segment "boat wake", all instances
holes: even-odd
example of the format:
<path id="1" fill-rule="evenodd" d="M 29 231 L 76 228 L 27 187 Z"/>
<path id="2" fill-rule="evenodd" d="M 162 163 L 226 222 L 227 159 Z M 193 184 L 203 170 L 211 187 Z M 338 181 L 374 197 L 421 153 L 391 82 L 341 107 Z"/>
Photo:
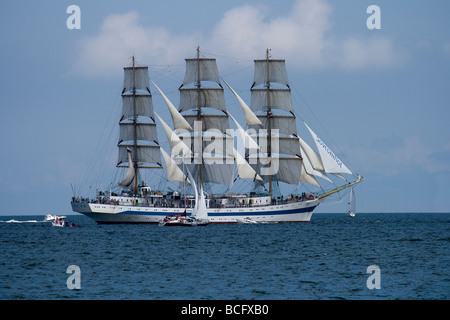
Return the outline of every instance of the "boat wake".
<path id="1" fill-rule="evenodd" d="M 40 221 L 36 220 L 18 220 L 12 219 L 10 220 L 4 221 L 0 220 L 0 223 L 38 223 L 47 222 L 49 221 L 43 220 Z"/>
<path id="2" fill-rule="evenodd" d="M 18 220 L 14 219 L 6 220 L 0 220 L 0 223 L 39 223 L 52 222 L 56 216 L 48 214 L 43 218 L 45 219 L 41 220 Z"/>

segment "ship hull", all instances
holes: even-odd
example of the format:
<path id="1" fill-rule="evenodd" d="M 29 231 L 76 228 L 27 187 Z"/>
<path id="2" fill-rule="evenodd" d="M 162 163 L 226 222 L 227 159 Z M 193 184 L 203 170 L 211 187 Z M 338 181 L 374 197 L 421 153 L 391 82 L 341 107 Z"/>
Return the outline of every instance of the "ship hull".
<path id="1" fill-rule="evenodd" d="M 256 207 L 220 208 L 209 208 L 208 213 L 209 223 L 236 223 L 241 219 L 249 218 L 260 223 L 302 222 L 309 222 L 314 209 L 321 201 L 319 198 L 314 200 Z M 171 208 L 153 207 L 133 206 L 104 204 L 81 202 L 72 202 L 72 207 L 73 211 L 83 214 L 100 224 L 124 224 L 143 223 L 156 224 L 160 222 L 168 215 L 180 214 L 184 212 L 185 208 Z M 191 214 L 193 208 L 186 208 L 187 216 Z"/>

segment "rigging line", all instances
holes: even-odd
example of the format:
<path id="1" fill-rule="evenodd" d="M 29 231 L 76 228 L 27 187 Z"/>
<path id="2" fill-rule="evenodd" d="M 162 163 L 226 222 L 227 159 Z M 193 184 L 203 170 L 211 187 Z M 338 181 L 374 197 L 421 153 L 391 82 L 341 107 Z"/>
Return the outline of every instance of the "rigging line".
<path id="1" fill-rule="evenodd" d="M 235 70 L 231 70 L 227 73 L 222 73 L 223 77 L 222 77 L 221 75 L 222 81 L 224 76 L 225 77 L 228 77 L 235 74 L 247 71 L 247 70 L 252 68 L 254 66 L 250 65 L 248 67 L 244 67 L 239 69 L 240 70 L 233 71 Z"/>
<path id="2" fill-rule="evenodd" d="M 177 87 L 181 81 L 180 79 L 183 79 L 182 73 L 182 69 L 185 65 L 177 64 L 173 64 L 171 65 L 167 65 L 167 67 L 163 69 L 161 67 L 161 70 L 155 69 L 151 69 L 151 73 L 158 75 L 162 80 L 166 80 L 166 79 L 177 84 Z M 151 79 L 155 79 L 155 77 L 150 77 Z"/>
<path id="3" fill-rule="evenodd" d="M 313 111 L 311 107 L 309 105 L 306 100 L 300 92 L 296 87 L 291 85 L 291 90 L 293 87 L 293 90 L 300 98 L 308 110 L 309 112 L 315 119 L 318 124 L 324 131 L 327 137 L 327 141 L 329 139 L 333 144 L 333 149 L 334 149 L 338 152 L 340 157 L 344 159 L 346 164 L 347 164 L 351 167 L 353 176 L 355 176 L 356 178 L 355 168 L 339 147 L 339 146 L 333 138 L 332 136 L 327 130 L 325 126 L 323 126 L 320 120 Z M 297 116 L 304 122 L 306 122 L 301 116 Z"/>
<path id="4" fill-rule="evenodd" d="M 251 68 L 253 68 L 253 60 L 251 60 L 236 58 L 230 56 L 218 54 L 213 52 L 202 50 L 202 52 L 210 56 L 220 58 L 225 58 L 217 63 L 220 66 L 226 66 L 226 73 L 222 72 L 221 71 L 222 76 L 226 77 L 239 73 L 244 72 Z M 235 69 L 234 67 L 240 67 Z M 222 61 L 226 61 L 227 62 L 222 62 Z M 242 66 L 245 65 L 247 66 Z"/>
<path id="5" fill-rule="evenodd" d="M 364 199 L 365 201 L 364 194 L 364 184 L 362 184 L 360 191 L 360 196 L 358 196 L 359 206 L 360 210 L 359 210 L 361 213 L 361 208 L 365 208 L 365 203 Z"/>
<path id="6" fill-rule="evenodd" d="M 101 154 L 105 155 L 103 161 L 105 161 L 105 158 L 109 158 L 109 156 L 116 150 L 115 147 L 117 146 L 109 143 L 104 143 L 99 150 L 99 154 Z M 117 103 L 117 98 L 113 108 L 112 109 L 108 119 L 105 123 L 110 123 L 111 119 L 118 119 L 120 115 L 121 111 L 121 105 Z M 102 165 L 98 173 L 97 181 L 103 181 L 103 177 L 104 177 L 106 173 L 105 168 L 108 167 Z M 116 131 L 116 129 L 115 125 L 111 125 L 109 133 L 106 137 L 106 141 L 113 141 L 112 138 Z M 107 125 L 106 127 L 105 125 L 105 131 L 106 129 Z M 116 141 L 118 140 L 116 136 Z"/>
<path id="7" fill-rule="evenodd" d="M 114 144 L 104 143 L 101 148 L 99 152 L 101 153 L 99 154 L 104 154 L 109 156 L 112 152 L 116 150 L 115 147 L 117 146 Z M 116 100 L 115 106 L 111 111 L 111 113 L 107 121 L 108 124 L 112 118 L 115 119 L 119 118 L 121 112 L 119 103 L 118 105 Z M 115 136 L 116 131 L 116 127 L 113 125 L 111 125 L 108 135 L 106 137 L 106 141 L 113 141 L 112 136 L 113 138 L 113 133 Z M 118 140 L 118 136 L 116 136 L 116 141 Z M 109 152 L 107 152 L 108 150 L 109 148 Z"/>
<path id="8" fill-rule="evenodd" d="M 83 176 L 81 181 L 80 192 L 84 192 L 84 187 L 87 183 L 88 178 L 91 176 L 91 171 L 94 170 L 93 165 L 94 167 L 95 158 L 98 158 L 100 155 L 100 147 L 104 139 L 104 137 L 106 130 L 110 123 L 112 116 L 114 112 L 117 107 L 119 98 L 121 98 L 119 94 L 116 98 L 110 113 L 109 114 L 107 121 L 106 121 L 101 134 L 98 141 L 93 153 L 92 154 L 90 161 L 88 165 L 88 169 Z M 120 91 L 120 87 L 118 91 L 119 93 Z M 103 142 L 103 148 L 105 144 Z M 122 87 L 122 84 L 119 86 Z M 110 130 L 113 131 L 113 129 Z"/>
<path id="9" fill-rule="evenodd" d="M 245 62 L 253 63 L 254 60 L 252 59 L 247 59 L 237 58 L 226 55 L 220 54 L 210 51 L 202 49 L 202 52 L 209 55 L 217 57 L 219 57 L 234 61 L 238 61 L 238 64 L 240 61 Z"/>

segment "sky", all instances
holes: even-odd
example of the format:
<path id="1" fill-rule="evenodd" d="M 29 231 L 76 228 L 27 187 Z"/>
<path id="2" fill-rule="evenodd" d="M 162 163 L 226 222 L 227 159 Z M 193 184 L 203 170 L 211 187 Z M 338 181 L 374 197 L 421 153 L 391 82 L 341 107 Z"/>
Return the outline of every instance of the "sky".
<path id="1" fill-rule="evenodd" d="M 101 169 L 114 165 L 117 158 L 118 115 L 120 111 L 124 67 L 130 65 L 133 54 L 139 65 L 149 65 L 150 76 L 175 104 L 179 101 L 177 90 L 183 79 L 185 59 L 195 57 L 197 45 L 203 56 L 216 58 L 221 76 L 250 104 L 249 90 L 253 77 L 253 59 L 263 59 L 268 47 L 272 58 L 286 60 L 299 133 L 302 137 L 308 135 L 301 120 L 305 121 L 350 168 L 367 179 L 356 188 L 358 212 L 450 212 L 450 89 L 450 28 L 448 24 L 449 1 L 313 0 L 144 1 L 140 0 L 116 1 L 97 0 L 43 1 L 0 1 L 0 132 L 2 137 L 0 164 L 0 215 L 71 214 L 72 186 L 77 194 L 94 192 L 94 179 L 108 185 L 115 176 Z M 318 207 L 317 212 L 346 212 L 346 200 L 335 199 Z M 69 29 L 72 12 L 66 10 L 71 4 L 80 7 L 80 29 Z M 154 107 L 169 123 L 170 119 L 161 98 L 152 87 Z M 379 29 L 368 28 L 374 12 L 366 10 L 373 4 L 379 7 Z M 228 91 L 226 99 L 229 110 L 239 115 L 240 107 Z"/>

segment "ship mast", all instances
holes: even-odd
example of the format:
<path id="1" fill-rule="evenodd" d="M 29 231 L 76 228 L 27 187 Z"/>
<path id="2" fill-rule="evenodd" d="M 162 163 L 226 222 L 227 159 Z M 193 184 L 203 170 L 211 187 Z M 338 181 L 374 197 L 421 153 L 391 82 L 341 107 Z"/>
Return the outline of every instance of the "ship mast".
<path id="1" fill-rule="evenodd" d="M 260 159 L 259 170 L 264 176 L 264 182 L 269 184 L 268 191 L 272 202 L 275 193 L 274 182 L 284 182 L 290 184 L 298 184 L 302 175 L 302 165 L 295 121 L 295 116 L 293 112 L 290 89 L 286 71 L 285 60 L 276 59 L 272 59 L 270 55 L 270 49 L 266 49 L 266 58 L 259 60 L 254 60 L 255 64 L 255 70 L 254 79 L 251 89 L 251 110 L 260 113 L 259 118 L 264 121 L 263 125 L 265 132 L 259 136 L 266 142 L 264 156 L 261 154 Z M 265 157 L 263 162 L 261 156 Z"/>
<path id="2" fill-rule="evenodd" d="M 228 157 L 232 157 L 232 153 L 227 153 L 226 148 L 218 147 L 226 141 L 225 132 L 229 127 L 223 88 L 219 76 L 216 60 L 212 58 L 208 58 L 200 57 L 200 48 L 196 47 L 196 57 L 186 59 L 186 70 L 184 80 L 179 88 L 180 94 L 180 102 L 178 110 L 183 116 L 189 124 L 192 131 L 190 131 L 193 138 L 194 163 L 189 168 L 200 190 L 207 183 L 225 184 L 230 185 L 234 174 L 234 165 L 226 161 Z M 206 135 L 207 139 L 203 139 Z"/>
<path id="3" fill-rule="evenodd" d="M 133 157 L 133 164 L 135 169 L 134 186 L 134 190 L 137 195 L 138 191 L 138 166 L 137 153 L 138 155 L 137 148 L 137 123 L 136 102 L 136 94 L 135 73 L 135 58 L 133 55 L 132 60 L 133 66 L 133 90 L 133 116 L 134 138 L 134 149 L 135 151 Z"/>
<path id="4" fill-rule="evenodd" d="M 200 122 L 201 125 L 202 122 L 201 113 L 200 90 L 201 92 L 200 64 L 200 48 L 198 45 L 197 50 L 197 106 L 198 110 L 197 117 L 197 121 L 201 121 Z M 202 190 L 203 188 L 203 155 L 202 138 L 201 140 L 202 134 L 202 126 L 200 125 L 199 130 L 197 133 L 199 141 L 200 151 L 200 155 L 199 153 L 200 158 L 199 171 L 199 184 Z"/>
<path id="5" fill-rule="evenodd" d="M 132 66 L 124 68 L 124 84 L 122 94 L 122 115 L 119 121 L 119 140 L 118 144 L 119 152 L 117 167 L 128 167 L 128 169 L 123 180 L 117 185 L 123 188 L 130 189 L 134 194 L 138 194 L 139 183 L 138 180 L 140 168 L 162 168 L 161 163 L 160 147 L 158 143 L 153 107 L 152 96 L 149 87 L 148 67 L 144 66 L 136 66 L 135 58 L 133 55 L 132 60 Z"/>
<path id="6" fill-rule="evenodd" d="M 271 143 L 271 136 L 272 138 L 271 131 L 271 117 L 270 96 L 270 88 L 269 67 L 269 49 L 267 49 L 266 52 L 266 58 L 267 76 L 267 80 L 266 84 L 267 88 L 267 125 L 268 133 L 267 140 L 269 164 L 269 188 L 270 200 L 272 204 L 272 197 L 273 193 L 272 184 L 272 169 L 271 171 L 272 164 Z"/>

